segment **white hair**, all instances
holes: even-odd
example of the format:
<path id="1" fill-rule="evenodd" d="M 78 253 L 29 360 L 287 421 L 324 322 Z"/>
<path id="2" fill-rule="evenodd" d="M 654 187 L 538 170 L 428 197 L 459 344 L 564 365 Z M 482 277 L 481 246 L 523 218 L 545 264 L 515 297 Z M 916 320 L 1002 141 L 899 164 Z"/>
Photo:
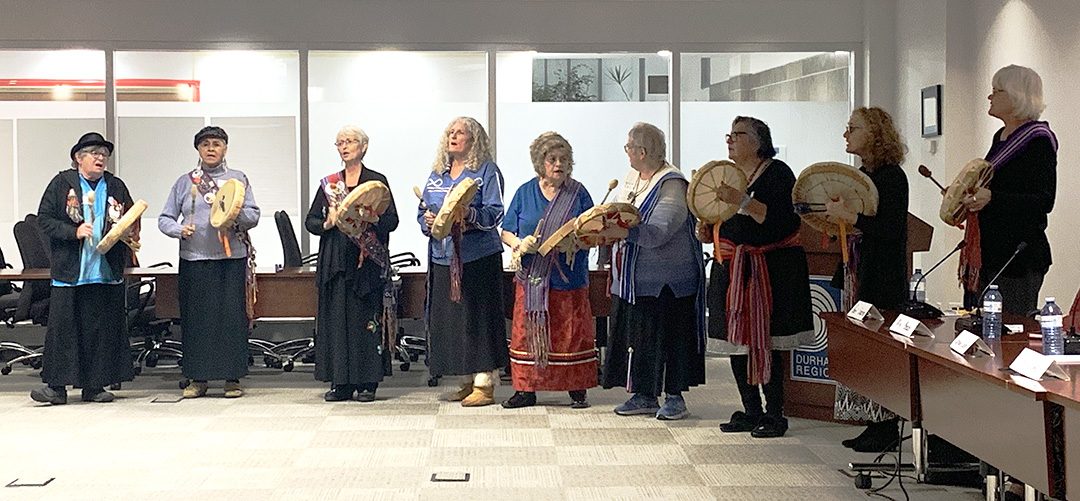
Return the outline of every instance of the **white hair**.
<path id="1" fill-rule="evenodd" d="M 660 165 L 664 164 L 666 157 L 666 146 L 664 134 L 659 128 L 654 125 L 643 122 L 639 122 L 633 125 L 629 132 L 629 136 L 633 145 L 644 148 L 646 154 L 646 158 Z"/>
<path id="2" fill-rule="evenodd" d="M 336 137 L 340 137 L 344 136 L 353 138 L 359 141 L 360 153 L 361 160 L 366 154 L 367 145 L 369 144 L 369 137 L 364 130 L 357 126 L 349 124 L 342 127 L 337 133 Z"/>
<path id="3" fill-rule="evenodd" d="M 993 87 L 1003 90 L 1008 94 L 1013 106 L 1013 114 L 1016 118 L 1028 120 L 1037 120 L 1045 108 L 1045 104 L 1043 100 L 1043 87 L 1041 77 L 1031 68 L 1015 65 L 1009 65 L 998 70 L 993 76 L 992 83 Z"/>

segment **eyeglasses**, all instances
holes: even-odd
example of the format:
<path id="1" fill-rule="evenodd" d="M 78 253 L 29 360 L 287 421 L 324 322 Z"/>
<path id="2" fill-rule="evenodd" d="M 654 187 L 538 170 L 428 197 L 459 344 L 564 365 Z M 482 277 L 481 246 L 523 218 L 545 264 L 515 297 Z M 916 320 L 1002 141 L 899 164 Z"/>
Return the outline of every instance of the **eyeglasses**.
<path id="1" fill-rule="evenodd" d="M 105 159 L 110 158 L 110 153 L 105 150 L 93 150 L 95 151 L 90 151 L 84 152 L 87 154 L 96 158 Z"/>
<path id="2" fill-rule="evenodd" d="M 748 135 L 750 133 L 743 131 L 733 131 L 730 133 L 725 135 L 725 139 L 728 141 L 735 141 L 740 136 L 744 135 Z"/>
<path id="3" fill-rule="evenodd" d="M 845 128 L 845 132 L 848 133 L 852 133 L 853 131 L 862 129 L 864 128 L 860 126 L 856 126 L 848 125 Z"/>
<path id="4" fill-rule="evenodd" d="M 361 142 L 352 138 L 349 139 L 339 140 L 333 143 L 335 147 L 341 148 L 342 146 L 358 144 Z"/>
<path id="5" fill-rule="evenodd" d="M 644 150 L 646 149 L 642 146 L 633 144 L 628 144 L 624 145 L 624 151 L 628 153 L 633 149 L 638 148 L 642 148 L 640 149 Z"/>

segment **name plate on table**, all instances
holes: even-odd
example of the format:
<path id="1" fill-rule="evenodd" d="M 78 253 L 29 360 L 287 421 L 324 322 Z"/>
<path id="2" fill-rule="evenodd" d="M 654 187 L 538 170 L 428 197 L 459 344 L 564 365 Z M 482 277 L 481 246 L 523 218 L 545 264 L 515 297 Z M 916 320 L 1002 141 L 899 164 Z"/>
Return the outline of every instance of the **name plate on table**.
<path id="1" fill-rule="evenodd" d="M 1044 375 L 1050 376 L 1065 381 L 1069 381 L 1070 379 L 1067 373 L 1051 358 L 1028 348 L 1025 348 L 1010 365 L 1009 369 L 1023 376 L 1037 381 L 1041 381 Z"/>
<path id="2" fill-rule="evenodd" d="M 923 324 L 919 320 L 906 315 L 900 314 L 890 327 L 890 332 L 912 339 L 916 335 L 920 335 L 933 338 L 933 333 Z"/>
<path id="3" fill-rule="evenodd" d="M 958 335 L 950 345 L 951 350 L 963 356 L 972 355 L 985 354 L 994 357 L 995 355 L 988 345 L 980 338 L 969 331 L 965 330 Z"/>
<path id="4" fill-rule="evenodd" d="M 869 303 L 864 301 L 858 301 L 847 314 L 847 317 L 855 321 L 872 320 L 883 321 L 884 317 L 876 307 Z"/>

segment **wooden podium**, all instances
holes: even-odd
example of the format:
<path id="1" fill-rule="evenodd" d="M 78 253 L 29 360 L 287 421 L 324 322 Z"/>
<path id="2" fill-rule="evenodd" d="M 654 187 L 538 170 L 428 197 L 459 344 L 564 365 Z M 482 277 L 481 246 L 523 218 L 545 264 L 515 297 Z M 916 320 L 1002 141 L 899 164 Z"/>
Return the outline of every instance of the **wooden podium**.
<path id="1" fill-rule="evenodd" d="M 791 352 L 784 352 L 785 374 L 785 412 L 788 416 L 827 421 L 833 421 L 833 406 L 835 394 L 835 385 L 791 380 Z M 842 257 L 838 240 L 825 238 L 820 232 L 803 223 L 800 231 L 802 244 L 806 252 L 810 275 L 832 276 Z M 912 271 L 912 255 L 916 252 L 924 252 L 929 250 L 934 227 L 909 212 L 907 221 L 908 233 L 906 254 L 908 276 Z"/>

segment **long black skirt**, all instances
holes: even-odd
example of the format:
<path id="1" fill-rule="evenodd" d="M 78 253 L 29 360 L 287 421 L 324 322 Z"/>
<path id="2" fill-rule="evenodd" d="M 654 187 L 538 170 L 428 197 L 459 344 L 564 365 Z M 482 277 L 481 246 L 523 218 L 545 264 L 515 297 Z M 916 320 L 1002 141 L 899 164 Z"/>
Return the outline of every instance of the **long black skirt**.
<path id="1" fill-rule="evenodd" d="M 179 267 L 179 302 L 181 318 L 183 361 L 182 372 L 185 377 L 195 380 L 235 380 L 248 374 L 248 349 L 249 323 L 245 309 L 246 258 L 235 259 L 191 261 L 181 260 Z"/>
<path id="2" fill-rule="evenodd" d="M 382 289 L 377 289 L 364 296 L 357 296 L 354 281 L 347 278 L 347 274 L 339 274 L 328 280 L 319 290 L 318 314 L 316 322 L 315 347 L 315 379 L 338 385 L 355 385 L 377 383 L 381 381 L 389 368 L 390 354 L 382 345 L 382 302 L 383 298 Z"/>
<path id="3" fill-rule="evenodd" d="M 464 264 L 461 285 L 461 303 L 450 301 L 450 267 L 432 263 L 429 268 L 428 319 L 428 345 L 429 369 L 432 376 L 473 374 L 503 368 L 508 364 L 508 350 L 503 301 L 501 258 L 500 254 L 495 254 Z"/>
<path id="4" fill-rule="evenodd" d="M 676 299 L 670 288 L 665 286 L 658 297 L 638 296 L 634 305 L 616 296 L 612 297 L 612 330 L 609 335 L 604 367 L 603 388 L 626 387 L 629 392 L 658 396 L 661 392 L 680 393 L 705 382 L 705 353 L 698 350 L 697 329 L 696 294 Z"/>
<path id="5" fill-rule="evenodd" d="M 134 379 L 134 371 L 125 324 L 124 285 L 91 284 L 71 287 L 51 287 L 50 311 L 43 356 L 42 381 L 51 386 L 71 386 L 95 389 Z"/>

